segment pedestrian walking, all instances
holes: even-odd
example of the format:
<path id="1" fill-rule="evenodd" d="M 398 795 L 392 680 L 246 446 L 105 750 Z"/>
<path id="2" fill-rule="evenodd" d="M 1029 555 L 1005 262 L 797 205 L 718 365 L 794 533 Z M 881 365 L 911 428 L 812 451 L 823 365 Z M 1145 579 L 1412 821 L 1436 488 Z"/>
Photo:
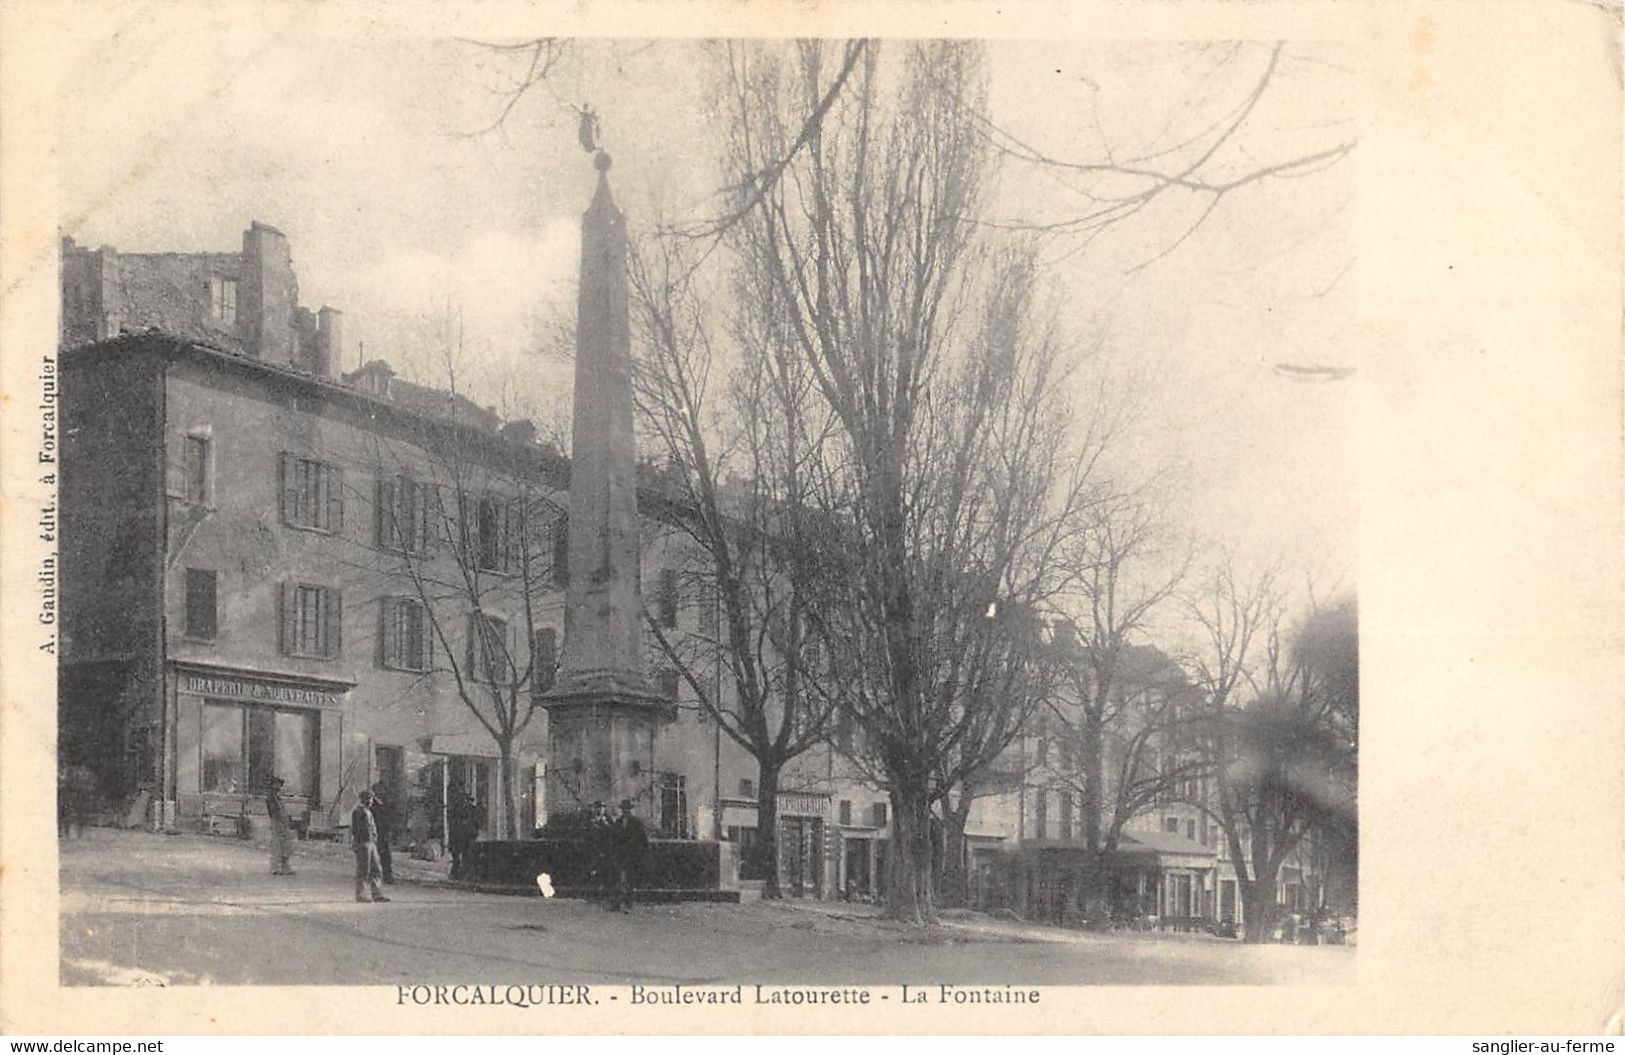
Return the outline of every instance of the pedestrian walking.
<path id="1" fill-rule="evenodd" d="M 290 865 L 292 849 L 292 835 L 286 810 L 281 796 L 285 781 L 280 778 L 273 778 L 265 800 L 272 838 L 270 869 L 272 875 L 290 875 L 295 874 Z"/>
<path id="2" fill-rule="evenodd" d="M 395 832 L 396 815 L 393 805 L 389 799 L 383 796 L 384 784 L 374 785 L 372 810 L 378 834 L 378 851 L 382 870 L 383 882 L 387 885 L 394 885 L 391 845 Z"/>
<path id="3" fill-rule="evenodd" d="M 360 801 L 351 814 L 351 833 L 356 862 L 355 885 L 355 897 L 358 902 L 386 902 L 390 900 L 381 890 L 382 867 L 378 852 L 378 834 L 376 822 L 371 810 L 373 795 L 370 789 L 364 789 L 360 795 Z M 370 897 L 366 895 L 370 888 Z"/>
<path id="4" fill-rule="evenodd" d="M 610 841 L 615 887 L 611 908 L 617 911 L 629 910 L 633 902 L 634 890 L 640 874 L 647 847 L 647 836 L 643 823 L 633 813 L 632 799 L 623 799 L 620 804 L 620 815 L 612 823 Z"/>

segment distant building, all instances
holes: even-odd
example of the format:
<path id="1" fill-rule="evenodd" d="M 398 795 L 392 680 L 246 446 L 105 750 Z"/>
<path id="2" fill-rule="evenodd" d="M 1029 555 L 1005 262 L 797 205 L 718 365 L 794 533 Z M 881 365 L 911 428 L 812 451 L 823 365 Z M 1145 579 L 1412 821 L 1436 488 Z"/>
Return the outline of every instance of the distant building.
<path id="1" fill-rule="evenodd" d="M 1196 705 L 1195 692 L 1173 661 L 1153 646 L 1128 646 L 1120 661 L 1112 720 L 1104 734 L 1099 826 L 1104 847 L 1116 821 L 1119 832 L 1108 864 L 1114 906 L 1127 916 L 1184 927 L 1226 920 L 1242 923 L 1244 912 L 1230 847 L 1212 809 L 1216 790 L 1202 766 L 1189 723 L 1181 723 L 1182 709 Z M 1010 838 L 977 847 L 973 881 L 984 903 L 1011 907 L 1032 918 L 1064 923 L 1084 919 L 1085 878 L 1089 865 L 1081 706 L 1074 693 L 1064 692 L 1038 715 L 1007 755 L 1015 787 L 976 802 L 970 817 L 989 829 L 1002 829 Z M 1313 841 L 1306 841 L 1281 870 L 1276 900 L 1293 911 L 1305 912 L 1319 905 L 1325 876 L 1314 865 Z M 1057 628 L 1057 648 L 1065 649 L 1070 638 L 1064 625 Z M 1242 832 L 1243 853 L 1251 853 L 1250 834 Z"/>

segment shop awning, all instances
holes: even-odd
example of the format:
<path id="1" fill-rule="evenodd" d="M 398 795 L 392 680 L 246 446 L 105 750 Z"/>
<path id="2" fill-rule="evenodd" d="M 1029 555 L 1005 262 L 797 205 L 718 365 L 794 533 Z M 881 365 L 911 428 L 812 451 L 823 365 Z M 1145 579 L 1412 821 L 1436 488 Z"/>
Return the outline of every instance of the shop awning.
<path id="1" fill-rule="evenodd" d="M 1118 850 L 1119 857 L 1131 863 L 1151 863 L 1163 867 L 1203 868 L 1212 866 L 1216 862 L 1217 852 L 1215 848 L 1205 846 L 1181 833 L 1168 831 L 1137 831 L 1121 835 Z"/>
<path id="2" fill-rule="evenodd" d="M 498 746 L 491 736 L 483 732 L 476 733 L 436 734 L 430 737 L 427 753 L 443 755 L 466 756 L 495 759 L 500 757 Z M 541 754 L 537 748 L 529 744 L 521 743 L 515 746 L 515 758 L 528 761 Z"/>

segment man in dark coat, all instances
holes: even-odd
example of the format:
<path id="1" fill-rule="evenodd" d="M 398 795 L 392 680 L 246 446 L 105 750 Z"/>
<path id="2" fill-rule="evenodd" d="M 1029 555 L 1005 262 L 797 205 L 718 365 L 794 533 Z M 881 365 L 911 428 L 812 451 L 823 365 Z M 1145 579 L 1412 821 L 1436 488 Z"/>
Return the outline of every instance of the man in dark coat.
<path id="1" fill-rule="evenodd" d="M 370 789 L 364 789 L 360 794 L 360 801 L 351 814 L 351 836 L 356 861 L 355 884 L 355 897 L 358 902 L 386 902 L 390 900 L 382 892 L 380 885 L 382 868 L 378 852 L 378 830 L 371 808 L 373 795 Z M 370 898 L 364 894 L 370 887 Z"/>
<path id="2" fill-rule="evenodd" d="M 451 878 L 465 878 L 468 870 L 468 854 L 477 837 L 479 829 L 478 806 L 464 791 L 454 793 L 448 806 L 448 846 L 451 856 Z"/>
<path id="3" fill-rule="evenodd" d="M 647 847 L 647 835 L 643 824 L 633 813 L 632 799 L 623 799 L 620 804 L 621 814 L 612 822 L 609 840 L 612 870 L 615 878 L 615 889 L 611 905 L 612 910 L 622 911 L 630 909 L 633 902 L 633 894 Z"/>
<path id="4" fill-rule="evenodd" d="M 292 835 L 285 805 L 281 797 L 285 781 L 280 778 L 273 778 L 266 799 L 267 815 L 272 828 L 271 875 L 290 875 L 295 874 L 289 863 L 292 850 Z"/>
<path id="5" fill-rule="evenodd" d="M 374 786 L 372 810 L 378 833 L 378 851 L 382 869 L 383 882 L 390 885 L 394 884 L 391 848 L 391 841 L 395 833 L 395 814 L 393 806 L 383 795 L 384 785 L 381 783 Z"/>

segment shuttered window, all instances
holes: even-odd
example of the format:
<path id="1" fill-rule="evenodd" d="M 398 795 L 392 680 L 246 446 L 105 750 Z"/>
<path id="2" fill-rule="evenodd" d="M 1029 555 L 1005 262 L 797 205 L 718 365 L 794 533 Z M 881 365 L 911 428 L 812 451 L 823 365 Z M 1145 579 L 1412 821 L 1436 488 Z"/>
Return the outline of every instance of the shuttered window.
<path id="1" fill-rule="evenodd" d="M 343 473 L 336 466 L 284 452 L 281 463 L 282 521 L 290 526 L 333 533 L 341 531 L 343 526 Z"/>
<path id="2" fill-rule="evenodd" d="M 317 658 L 337 658 L 342 652 L 342 597 L 340 589 L 324 586 L 289 582 L 282 585 L 280 649 L 284 655 Z"/>
<path id="3" fill-rule="evenodd" d="M 465 521 L 464 528 L 469 551 L 477 567 L 481 570 L 511 574 L 520 571 L 519 543 L 522 538 L 518 503 L 484 496 L 473 505 L 471 522 Z"/>
<path id="4" fill-rule="evenodd" d="M 466 670 L 472 679 L 503 684 L 512 676 L 512 669 L 507 637 L 508 630 L 506 622 L 500 618 L 475 613 L 470 616 Z"/>
<path id="5" fill-rule="evenodd" d="M 392 597 L 382 599 L 381 655 L 380 662 L 385 668 L 409 671 L 426 671 L 432 668 L 432 634 L 426 607 L 416 598 Z"/>
<path id="6" fill-rule="evenodd" d="M 378 480 L 375 506 L 377 513 L 376 537 L 379 548 L 401 553 L 422 554 L 430 550 L 436 539 L 433 515 L 436 493 L 433 486 L 405 477 Z"/>

